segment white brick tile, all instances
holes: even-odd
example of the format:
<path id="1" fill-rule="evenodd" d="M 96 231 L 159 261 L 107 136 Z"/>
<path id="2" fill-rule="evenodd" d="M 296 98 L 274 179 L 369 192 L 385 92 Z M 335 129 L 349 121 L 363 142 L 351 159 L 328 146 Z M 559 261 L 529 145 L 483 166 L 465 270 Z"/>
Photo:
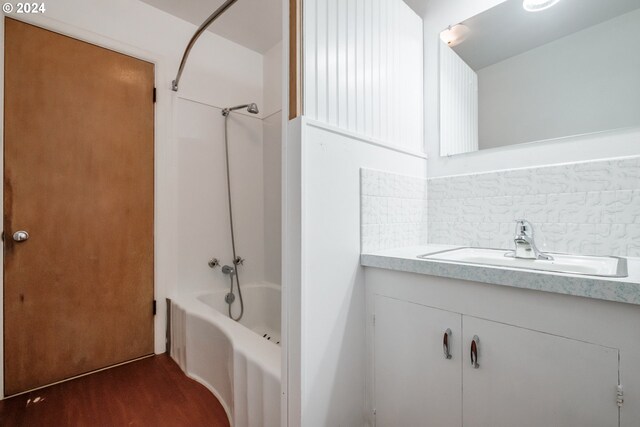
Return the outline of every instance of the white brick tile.
<path id="1" fill-rule="evenodd" d="M 431 179 L 427 180 L 375 171 L 361 170 L 362 214 L 363 226 L 379 224 L 380 249 L 386 244 L 399 245 L 406 243 L 423 242 L 513 248 L 514 219 L 525 218 L 535 225 L 538 244 L 543 250 L 561 252 L 594 253 L 605 255 L 637 255 L 640 251 L 640 156 L 623 159 L 599 161 Z M 367 201 L 365 196 L 378 196 Z M 386 200 L 386 205 L 376 198 Z"/>
<path id="2" fill-rule="evenodd" d="M 567 224 L 565 236 L 566 252 L 574 254 L 586 254 L 593 253 L 596 242 L 596 224 Z"/>
<path id="3" fill-rule="evenodd" d="M 572 181 L 573 185 L 573 191 L 605 191 L 612 188 L 611 187 L 614 180 L 614 174 L 612 166 L 609 161 L 600 161 L 596 162 L 591 162 L 581 163 L 571 166 L 574 173 Z"/>
<path id="4" fill-rule="evenodd" d="M 361 244 L 362 250 L 367 252 L 428 242 L 428 206 L 427 202 L 428 190 L 426 179 L 400 175 L 379 171 L 361 169 Z"/>
<path id="5" fill-rule="evenodd" d="M 450 197 L 450 194 L 448 190 L 448 181 L 445 177 L 440 179 L 434 179 L 428 180 L 427 189 L 427 196 L 429 200 L 439 200 L 444 199 Z"/>
<path id="6" fill-rule="evenodd" d="M 621 190 L 630 189 L 634 190 L 636 189 L 640 189 L 640 157 L 636 157 L 627 159 L 615 160 L 610 162 L 614 177 L 612 184 L 613 189 Z"/>
<path id="7" fill-rule="evenodd" d="M 369 224 L 367 225 L 363 225 L 361 229 L 362 233 L 362 252 L 370 252 L 375 251 L 380 249 L 380 226 L 377 224 Z"/>
<path id="8" fill-rule="evenodd" d="M 532 194 L 566 193 L 572 190 L 573 175 L 572 166 L 551 166 L 549 167 L 533 169 L 533 180 L 534 184 Z"/>
<path id="9" fill-rule="evenodd" d="M 616 196 L 619 208 L 615 213 L 615 222 L 623 224 L 640 224 L 640 190 L 621 190 L 616 192 Z"/>
<path id="10" fill-rule="evenodd" d="M 361 169 L 361 195 L 375 196 L 379 196 L 379 174 L 375 171 L 365 169 Z"/>

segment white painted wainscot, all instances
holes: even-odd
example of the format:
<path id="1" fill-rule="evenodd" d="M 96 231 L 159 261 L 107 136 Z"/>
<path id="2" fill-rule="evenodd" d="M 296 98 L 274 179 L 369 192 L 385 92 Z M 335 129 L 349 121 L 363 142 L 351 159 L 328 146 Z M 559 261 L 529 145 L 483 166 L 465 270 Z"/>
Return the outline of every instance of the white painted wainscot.
<path id="1" fill-rule="evenodd" d="M 638 427 L 640 420 L 640 258 L 628 258 L 629 277 L 620 279 L 591 278 L 565 274 L 522 272 L 493 267 L 481 267 L 416 259 L 417 255 L 444 249 L 440 244 L 381 251 L 362 255 L 361 262 L 365 268 L 368 328 L 368 404 L 370 424 L 379 427 L 391 426 L 538 427 L 542 426 L 575 427 Z M 447 330 L 451 332 L 447 341 L 450 358 L 446 358 L 444 340 Z M 477 364 L 472 363 L 474 336 Z"/>

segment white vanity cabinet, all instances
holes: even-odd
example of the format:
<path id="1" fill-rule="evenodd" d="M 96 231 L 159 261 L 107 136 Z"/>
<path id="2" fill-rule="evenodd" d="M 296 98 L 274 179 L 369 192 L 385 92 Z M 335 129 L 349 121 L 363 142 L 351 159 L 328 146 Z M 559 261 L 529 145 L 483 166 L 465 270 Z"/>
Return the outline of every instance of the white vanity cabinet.
<path id="1" fill-rule="evenodd" d="M 437 277 L 372 268 L 366 268 L 368 315 L 371 319 L 369 331 L 369 403 L 372 412 L 371 423 L 377 427 L 556 427 L 638 427 L 638 403 L 640 376 L 638 352 L 640 311 L 637 306 Z M 443 339 L 448 328 L 452 332 L 448 339 L 450 358 L 445 357 Z M 625 393 L 618 397 L 620 383 Z M 472 364 L 472 344 L 475 337 L 475 346 Z M 617 403 L 633 398 L 620 407 Z M 627 365 L 621 369 L 621 360 Z"/>
<path id="2" fill-rule="evenodd" d="M 502 426 L 535 427 L 547 426 L 568 427 L 617 427 L 619 420 L 615 394 L 618 381 L 618 350 L 490 321 L 465 316 L 463 320 L 465 347 L 471 342 L 474 336 L 479 337 L 478 352 L 478 368 L 473 367 L 468 356 L 463 362 L 463 426 L 468 427 L 498 427 Z"/>
<path id="3" fill-rule="evenodd" d="M 376 426 L 422 426 L 427 419 L 432 426 L 461 426 L 462 382 L 461 358 L 461 318 L 459 314 L 430 308 L 408 302 L 380 296 L 375 297 L 375 335 L 374 339 Z M 447 343 L 449 358 L 445 357 L 445 346 L 443 342 L 446 334 Z"/>

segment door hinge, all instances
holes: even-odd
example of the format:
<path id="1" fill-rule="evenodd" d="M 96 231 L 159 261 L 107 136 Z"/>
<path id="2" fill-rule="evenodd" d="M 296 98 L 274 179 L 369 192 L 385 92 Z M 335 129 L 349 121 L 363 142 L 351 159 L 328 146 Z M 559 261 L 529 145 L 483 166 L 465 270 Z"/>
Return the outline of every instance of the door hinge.
<path id="1" fill-rule="evenodd" d="M 374 327 L 376 323 L 376 317 L 374 313 L 373 315 L 373 323 Z"/>
<path id="2" fill-rule="evenodd" d="M 618 386 L 617 384 L 617 394 L 616 392 L 617 398 L 617 405 L 618 407 L 622 407 L 624 402 L 624 394 L 623 387 L 620 383 Z"/>
<path id="3" fill-rule="evenodd" d="M 156 315 L 157 309 L 157 307 L 156 300 L 153 300 L 152 307 L 152 311 L 153 315 Z"/>
<path id="4" fill-rule="evenodd" d="M 153 89 L 153 103 L 156 103 L 157 97 L 156 90 L 155 86 Z"/>

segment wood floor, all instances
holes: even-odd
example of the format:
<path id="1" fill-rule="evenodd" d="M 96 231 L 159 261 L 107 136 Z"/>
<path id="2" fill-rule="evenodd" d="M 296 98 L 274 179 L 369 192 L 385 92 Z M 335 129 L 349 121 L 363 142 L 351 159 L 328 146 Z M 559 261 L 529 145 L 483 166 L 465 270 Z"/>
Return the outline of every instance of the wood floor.
<path id="1" fill-rule="evenodd" d="M 158 355 L 18 396 L 0 402 L 0 426 L 66 426 L 111 427 L 128 426 L 179 427 L 183 426 L 194 427 L 228 427 L 229 423 L 224 410 L 215 397 L 202 385 L 186 377 L 168 355 Z"/>

